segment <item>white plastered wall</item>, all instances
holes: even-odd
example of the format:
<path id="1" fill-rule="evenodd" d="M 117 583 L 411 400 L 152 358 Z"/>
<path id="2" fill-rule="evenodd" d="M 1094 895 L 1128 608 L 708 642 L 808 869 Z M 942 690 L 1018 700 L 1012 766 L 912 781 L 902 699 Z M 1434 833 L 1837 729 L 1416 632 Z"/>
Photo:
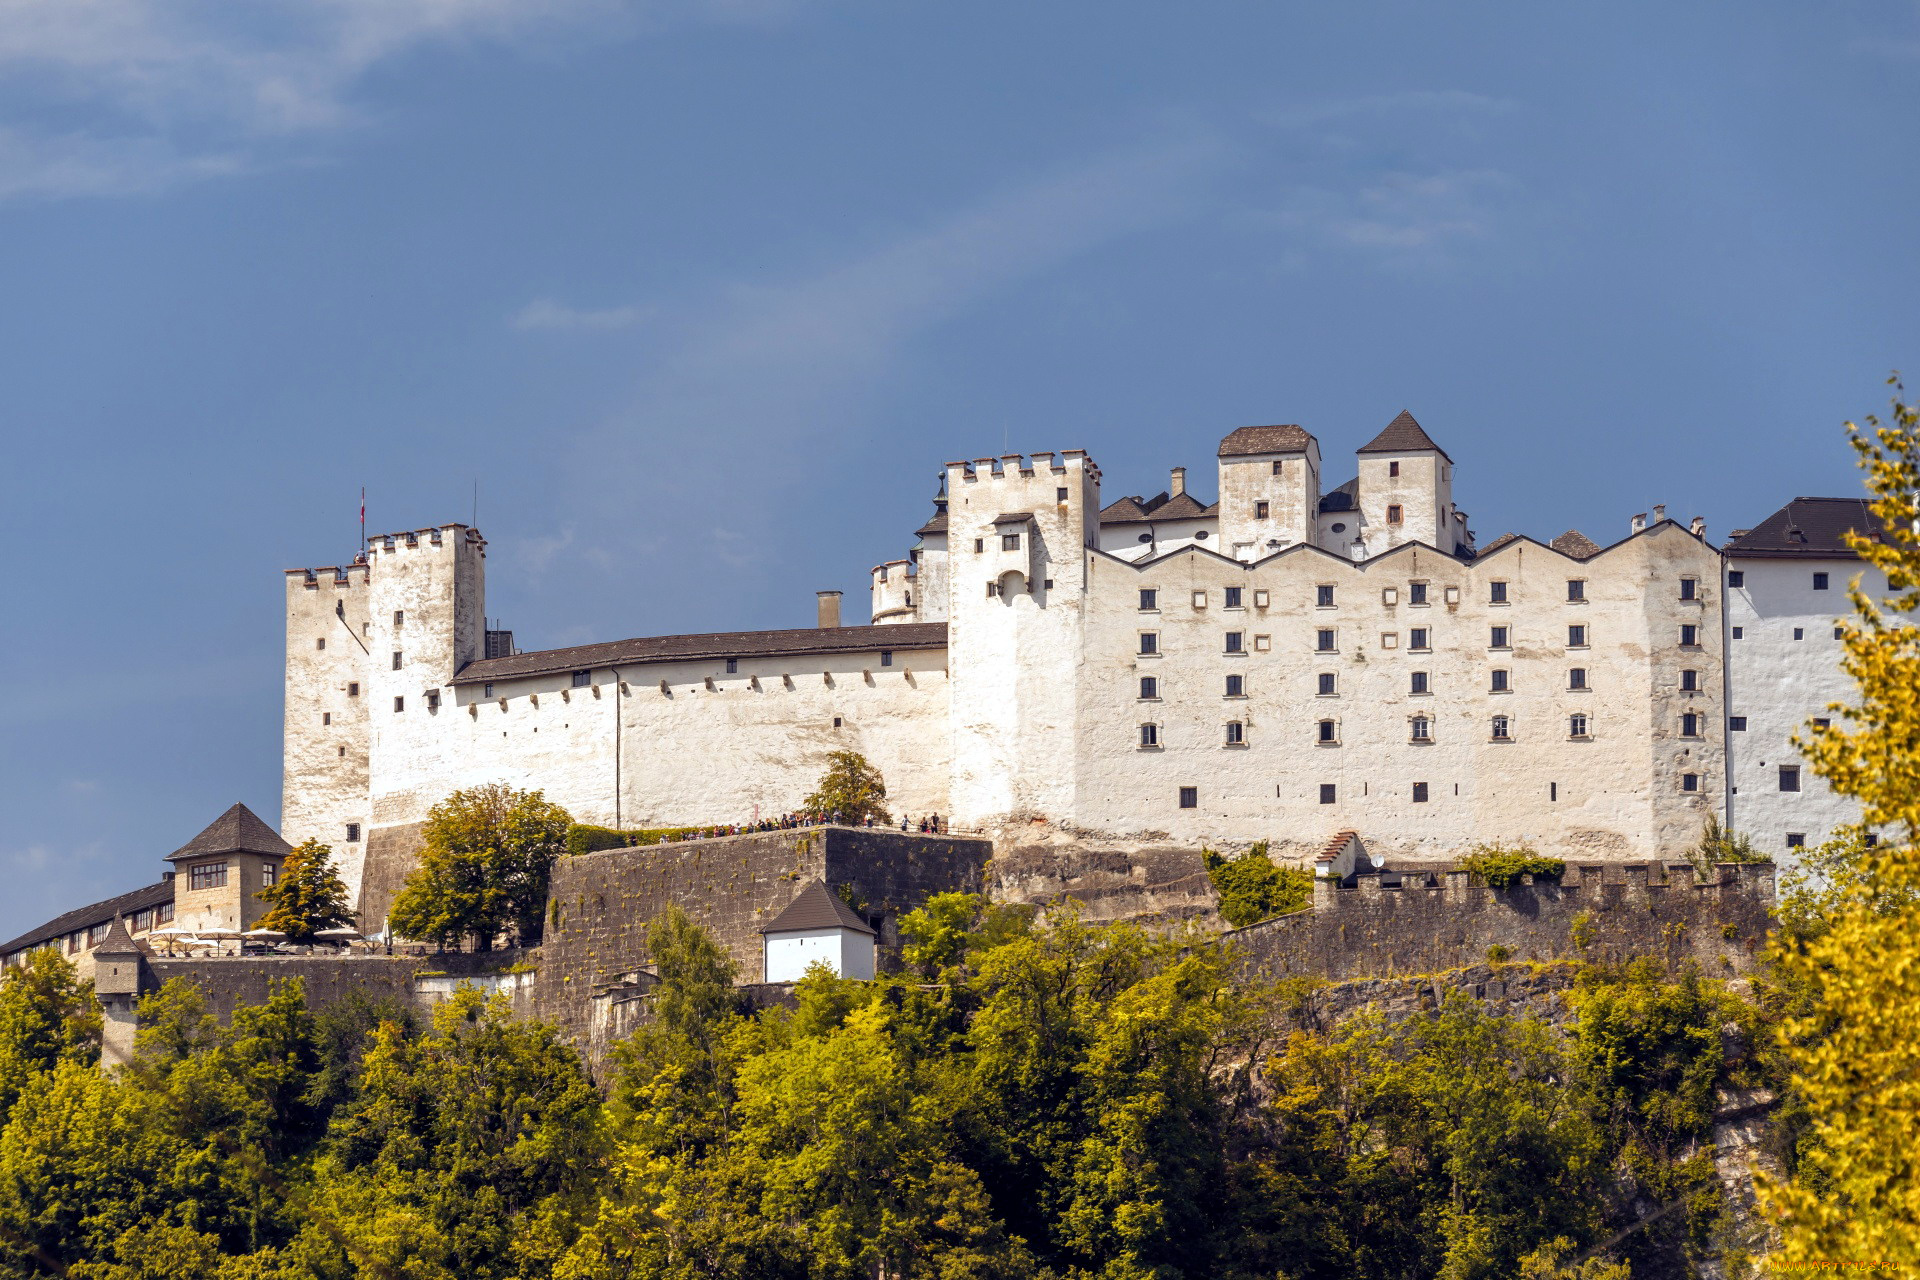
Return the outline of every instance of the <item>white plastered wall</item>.
<path id="1" fill-rule="evenodd" d="M 358 894 L 363 844 L 347 842 L 348 824 L 358 824 L 364 833 L 368 820 L 370 747 L 368 719 L 370 663 L 364 646 L 368 643 L 368 566 L 289 571 L 286 576 L 286 649 L 283 736 L 283 792 L 279 831 L 291 845 L 315 837 L 332 848 L 352 896 Z"/>

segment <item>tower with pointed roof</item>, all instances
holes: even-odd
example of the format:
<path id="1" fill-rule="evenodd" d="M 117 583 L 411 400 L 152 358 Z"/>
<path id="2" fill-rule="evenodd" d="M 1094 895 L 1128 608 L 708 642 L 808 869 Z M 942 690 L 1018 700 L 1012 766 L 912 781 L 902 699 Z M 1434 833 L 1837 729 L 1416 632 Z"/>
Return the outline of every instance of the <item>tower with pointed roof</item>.
<path id="1" fill-rule="evenodd" d="M 243 931 L 252 927 L 268 908 L 256 895 L 273 882 L 290 845 L 245 805 L 238 802 L 165 860 L 174 865 L 175 925 L 195 930 L 216 929 Z"/>
<path id="2" fill-rule="evenodd" d="M 1452 461 L 1407 411 L 1402 411 L 1378 435 L 1357 450 L 1360 535 L 1366 557 L 1376 556 L 1404 543 L 1420 542 L 1451 555 L 1469 546 L 1464 515 L 1455 510 L 1452 499 Z"/>

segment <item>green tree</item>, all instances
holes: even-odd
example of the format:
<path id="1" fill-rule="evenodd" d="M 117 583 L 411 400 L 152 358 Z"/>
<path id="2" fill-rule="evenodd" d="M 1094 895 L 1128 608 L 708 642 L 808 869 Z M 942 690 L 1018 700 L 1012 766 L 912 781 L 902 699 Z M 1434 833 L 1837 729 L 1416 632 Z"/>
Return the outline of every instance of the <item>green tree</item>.
<path id="1" fill-rule="evenodd" d="M 1208 849 L 1204 856 L 1209 878 L 1219 896 L 1221 916 L 1231 925 L 1237 928 L 1305 907 L 1310 903 L 1312 894 L 1312 874 L 1304 869 L 1277 866 L 1270 859 L 1265 841 L 1256 844 L 1239 858 L 1226 859 Z"/>
<path id="2" fill-rule="evenodd" d="M 830 754 L 828 767 L 819 780 L 814 791 L 803 804 L 810 811 L 835 816 L 838 821 L 851 825 L 862 825 L 869 817 L 878 824 L 890 823 L 891 817 L 885 806 L 886 787 L 880 772 L 859 753 L 851 751 L 838 751 Z"/>
<path id="3" fill-rule="evenodd" d="M 42 947 L 29 952 L 21 964 L 6 967 L 0 981 L 0 1124 L 4 1122 L 14 1103 L 31 1079 L 65 1062 L 89 1066 L 98 1060 L 102 1027 L 101 1014 L 90 983 L 79 979 L 75 967 L 52 947 Z"/>
<path id="4" fill-rule="evenodd" d="M 565 850 L 571 819 L 564 809 L 545 800 L 542 792 L 523 792 L 501 784 L 489 784 L 453 793 L 429 810 L 420 861 L 392 905 L 388 920 L 395 933 L 444 946 L 471 936 L 482 950 L 491 950 L 497 938 L 510 931 L 520 945 L 537 945 L 541 936 L 552 864 Z"/>
<path id="5" fill-rule="evenodd" d="M 348 903 L 346 886 L 333 866 L 331 848 L 312 837 L 288 852 L 275 883 L 255 895 L 271 907 L 258 923 L 259 928 L 281 931 L 293 942 L 309 942 L 318 931 L 352 925 L 355 915 Z"/>

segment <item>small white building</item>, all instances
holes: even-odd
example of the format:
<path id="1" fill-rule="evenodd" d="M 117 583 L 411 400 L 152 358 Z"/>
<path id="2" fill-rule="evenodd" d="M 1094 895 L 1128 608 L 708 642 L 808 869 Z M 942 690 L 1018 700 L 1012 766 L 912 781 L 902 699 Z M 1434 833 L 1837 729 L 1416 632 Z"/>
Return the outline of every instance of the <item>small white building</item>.
<path id="1" fill-rule="evenodd" d="M 797 982 L 813 964 L 822 963 L 841 977 L 870 980 L 875 976 L 876 932 L 853 908 L 828 891 L 823 881 L 815 880 L 775 919 L 760 930 L 764 938 L 764 982 L 771 983 Z"/>

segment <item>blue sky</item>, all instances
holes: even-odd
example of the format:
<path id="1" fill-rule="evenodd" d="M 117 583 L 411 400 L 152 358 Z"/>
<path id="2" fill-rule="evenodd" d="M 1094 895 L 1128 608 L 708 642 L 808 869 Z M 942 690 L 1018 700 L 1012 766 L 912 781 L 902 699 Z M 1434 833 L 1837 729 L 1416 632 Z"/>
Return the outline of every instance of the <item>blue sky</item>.
<path id="1" fill-rule="evenodd" d="M 649 633 L 806 625 L 814 589 L 842 587 L 858 616 L 867 566 L 904 553 L 946 459 L 1034 449 L 1087 448 L 1117 494 L 1158 491 L 1176 463 L 1205 478 L 1218 437 L 1239 424 L 1300 421 L 1339 455 L 1409 407 L 1457 461 L 1457 495 L 1480 535 L 1582 529 L 1604 543 L 1656 501 L 1722 535 L 1796 495 L 1858 489 L 1839 423 L 1882 406 L 1889 369 L 1920 366 L 1920 6 L 1903 2 L 1632 4 L 911 3 L 900 0 L 273 0 L 250 7 L 178 0 L 0 0 L 0 387 L 12 690 L 0 707 L 0 867 L 9 877 L 0 935 L 156 877 L 160 858 L 238 798 L 272 821 L 279 805 L 281 570 L 350 556 L 361 484 L 375 531 L 468 518 L 476 484 L 495 614 L 530 648 Z"/>

